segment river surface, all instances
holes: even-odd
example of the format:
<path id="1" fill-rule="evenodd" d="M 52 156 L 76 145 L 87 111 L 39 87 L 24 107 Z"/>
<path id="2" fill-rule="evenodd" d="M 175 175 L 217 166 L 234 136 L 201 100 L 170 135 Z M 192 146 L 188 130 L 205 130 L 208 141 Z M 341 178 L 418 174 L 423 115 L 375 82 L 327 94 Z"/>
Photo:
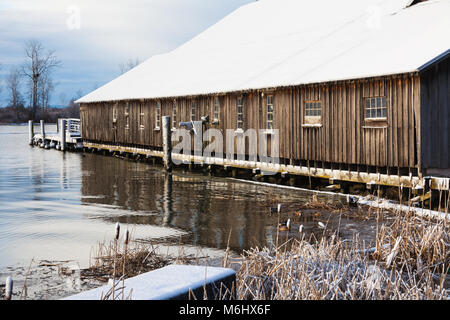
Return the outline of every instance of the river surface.
<path id="1" fill-rule="evenodd" d="M 27 145 L 28 130 L 26 125 L 0 126 L 0 268 L 17 265 L 27 266 L 31 260 L 75 260 L 83 267 L 88 266 L 92 248 L 99 242 L 112 239 L 116 222 L 120 222 L 122 229 L 129 228 L 137 239 L 154 240 L 160 243 L 178 243 L 193 248 L 202 248 L 211 256 L 220 256 L 228 245 L 236 254 L 253 246 L 263 246 L 273 243 L 277 233 L 277 216 L 268 214 L 267 200 L 273 199 L 274 203 L 287 203 L 304 202 L 311 199 L 311 192 L 274 187 L 226 178 L 176 171 L 169 175 L 159 166 L 89 153 L 60 152 L 53 149 L 47 150 Z M 56 125 L 47 125 L 46 132 L 56 131 Z"/>

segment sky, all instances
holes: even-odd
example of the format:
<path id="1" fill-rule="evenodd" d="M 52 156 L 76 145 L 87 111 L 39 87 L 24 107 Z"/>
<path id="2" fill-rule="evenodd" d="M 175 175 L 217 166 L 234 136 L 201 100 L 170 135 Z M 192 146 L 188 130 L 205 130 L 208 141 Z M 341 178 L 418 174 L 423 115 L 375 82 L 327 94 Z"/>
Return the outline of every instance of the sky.
<path id="1" fill-rule="evenodd" d="M 208 28 L 239 7 L 255 0 L 129 0 L 125 1 L 85 0 L 0 0 L 0 82 L 3 88 L 0 98 L 0 107 L 6 105 L 8 97 L 3 80 L 12 68 L 22 65 L 26 60 L 24 51 L 26 42 L 30 40 L 39 40 L 46 50 L 54 50 L 58 59 L 62 61 L 62 66 L 53 72 L 53 80 L 57 85 L 50 104 L 59 105 L 73 97 L 80 91 L 86 94 L 120 75 L 120 64 L 137 58 L 142 62 L 154 55 L 168 52 L 176 48 Z"/>

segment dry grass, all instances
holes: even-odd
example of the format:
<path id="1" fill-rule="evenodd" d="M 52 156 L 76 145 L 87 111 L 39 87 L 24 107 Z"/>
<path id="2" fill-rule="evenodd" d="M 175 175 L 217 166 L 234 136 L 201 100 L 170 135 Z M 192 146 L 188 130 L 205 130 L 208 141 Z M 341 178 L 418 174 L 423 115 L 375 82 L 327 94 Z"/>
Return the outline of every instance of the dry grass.
<path id="1" fill-rule="evenodd" d="M 289 300 L 293 299 L 324 300 L 413 299 L 448 299 L 450 295 L 448 274 L 450 265 L 449 252 L 450 247 L 449 228 L 445 221 L 430 221 L 418 218 L 411 213 L 407 214 L 397 212 L 393 220 L 380 219 L 382 212 L 377 211 L 377 220 L 381 222 L 377 229 L 375 248 L 362 248 L 360 239 L 346 240 L 340 239 L 338 230 L 330 236 L 324 236 L 318 241 L 307 241 L 304 236 L 297 240 L 291 239 L 282 245 L 271 248 L 254 248 L 243 253 L 240 262 L 241 266 L 237 274 L 237 299 L 276 299 Z M 329 204 L 321 204 L 316 198 L 304 205 L 309 208 L 327 208 Z"/>
<path id="2" fill-rule="evenodd" d="M 167 257 L 160 256 L 155 253 L 156 249 L 152 244 L 138 242 L 130 239 L 128 246 L 121 241 L 114 241 L 99 243 L 97 245 L 94 256 L 89 267 L 81 270 L 81 279 L 91 278 L 105 282 L 112 278 L 116 279 L 120 277 L 128 278 L 153 270 L 164 267 L 172 261 Z"/>
<path id="3" fill-rule="evenodd" d="M 225 253 L 224 266 L 229 267 L 238 263 L 236 290 L 236 299 L 245 300 L 297 300 L 331 300 L 432 299 L 446 299 L 450 298 L 449 271 L 450 262 L 449 251 L 450 242 L 447 221 L 433 221 L 415 216 L 412 212 L 406 213 L 390 210 L 392 219 L 385 219 L 386 211 L 378 210 L 363 210 L 366 215 L 373 216 L 377 222 L 377 229 L 374 248 L 364 248 L 357 234 L 353 239 L 343 239 L 339 237 L 339 230 L 324 232 L 320 239 L 313 237 L 306 239 L 302 233 L 298 239 L 280 237 L 284 243 L 278 246 L 278 236 L 275 247 L 255 248 L 245 251 L 238 260 L 229 257 L 229 249 Z M 155 247 L 150 243 L 143 243 L 130 240 L 127 246 L 121 241 L 113 241 L 98 244 L 90 267 L 81 271 L 81 277 L 106 281 L 111 278 L 116 279 L 117 285 L 104 295 L 104 299 L 125 298 L 123 294 L 123 279 L 160 268 L 174 261 L 168 257 L 163 258 L 155 253 Z M 322 202 L 314 195 L 311 201 L 301 204 L 301 210 L 318 210 L 343 215 L 351 211 L 353 217 L 363 216 L 360 209 Z M 188 258 L 179 257 L 175 259 L 179 263 L 189 263 Z M 289 211 L 298 210 L 299 206 L 290 206 Z"/>
<path id="4" fill-rule="evenodd" d="M 374 259 L 386 261 L 386 268 L 397 268 L 408 267 L 416 271 L 420 274 L 426 269 L 436 273 L 450 266 L 450 241 L 449 228 L 445 221 L 434 222 L 418 218 L 412 213 L 403 214 L 398 213 L 395 220 L 388 225 L 384 223 L 377 234 L 376 250 L 373 255 Z"/>

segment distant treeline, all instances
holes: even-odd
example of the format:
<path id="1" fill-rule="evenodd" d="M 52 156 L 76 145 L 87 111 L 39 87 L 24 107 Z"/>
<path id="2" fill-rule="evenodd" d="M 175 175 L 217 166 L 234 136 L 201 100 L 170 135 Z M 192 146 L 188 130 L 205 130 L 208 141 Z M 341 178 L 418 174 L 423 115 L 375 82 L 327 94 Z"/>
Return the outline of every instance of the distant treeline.
<path id="1" fill-rule="evenodd" d="M 43 109 L 39 109 L 36 116 L 36 121 L 43 120 L 47 123 L 56 123 L 58 118 L 80 118 L 80 112 L 79 105 L 72 102 L 67 107 L 63 108 L 56 108 L 50 107 Z M 27 108 L 22 105 L 14 107 L 12 106 L 0 108 L 0 124 L 7 124 L 24 123 L 33 118 L 33 111 L 31 107 Z"/>

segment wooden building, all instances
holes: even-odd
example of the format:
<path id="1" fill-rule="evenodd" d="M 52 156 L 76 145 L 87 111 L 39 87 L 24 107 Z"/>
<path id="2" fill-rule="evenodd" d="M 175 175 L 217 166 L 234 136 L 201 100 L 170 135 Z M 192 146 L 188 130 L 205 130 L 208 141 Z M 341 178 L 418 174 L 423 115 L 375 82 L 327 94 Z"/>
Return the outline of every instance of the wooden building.
<path id="1" fill-rule="evenodd" d="M 423 185 L 423 176 L 450 177 L 450 37 L 450 0 L 422 1 L 393 0 L 377 8 L 379 22 L 372 24 L 368 23 L 372 17 L 365 15 L 370 0 L 349 0 L 341 2 L 322 0 L 313 3 L 293 0 L 263 0 L 242 7 L 186 44 L 169 53 L 151 58 L 139 66 L 79 100 L 81 105 L 82 136 L 86 146 L 106 148 L 119 147 L 160 152 L 162 146 L 161 117 L 171 115 L 173 129 L 183 121 L 193 121 L 209 115 L 205 128 L 234 129 L 238 140 L 247 129 L 259 129 L 270 137 L 275 129 L 279 129 L 279 154 L 281 167 L 278 171 L 360 182 L 373 182 L 390 185 Z M 309 14 L 320 9 L 321 15 Z"/>

